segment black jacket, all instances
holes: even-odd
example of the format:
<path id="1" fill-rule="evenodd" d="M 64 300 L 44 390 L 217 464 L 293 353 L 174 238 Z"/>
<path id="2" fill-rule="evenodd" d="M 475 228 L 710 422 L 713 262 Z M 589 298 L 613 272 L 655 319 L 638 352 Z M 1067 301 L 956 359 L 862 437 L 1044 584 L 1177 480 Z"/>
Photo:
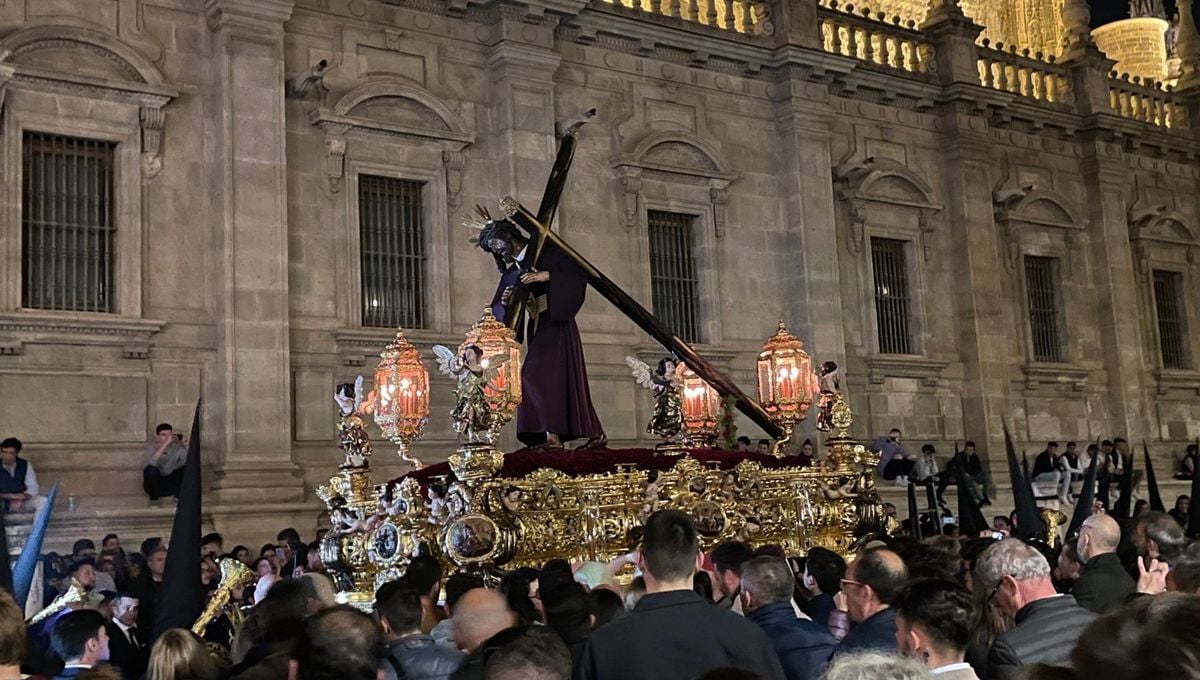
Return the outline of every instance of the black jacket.
<path id="1" fill-rule="evenodd" d="M 1010 680 L 1021 666 L 1034 664 L 1069 665 L 1070 654 L 1083 630 L 1096 618 L 1095 614 L 1079 606 L 1071 595 L 1060 595 L 1034 601 L 1026 605 L 1015 614 L 1015 627 L 997 637 L 990 648 L 988 658 L 988 680 Z"/>
<path id="2" fill-rule="evenodd" d="M 415 634 L 402 637 L 388 643 L 389 662 L 382 664 L 386 680 L 394 680 L 398 677 L 393 660 L 401 667 L 407 680 L 446 680 L 459 669 L 463 662 L 465 656 L 456 649 L 436 644 L 431 635 Z"/>
<path id="3" fill-rule="evenodd" d="M 715 667 L 735 667 L 750 670 L 769 680 L 785 680 L 783 669 L 766 636 L 760 628 L 743 617 L 714 605 L 692 591 L 688 590 L 646 594 L 629 615 L 594 631 L 585 647 L 578 680 L 662 680 L 667 678 L 689 680 Z"/>
<path id="4" fill-rule="evenodd" d="M 897 649 L 895 633 L 896 634 L 895 611 L 889 607 L 876 613 L 852 628 L 838 646 L 836 653 L 859 652 L 874 650 L 886 653 L 895 653 Z"/>
<path id="5" fill-rule="evenodd" d="M 126 680 L 140 680 L 147 669 L 149 649 L 138 630 L 139 643 L 137 647 L 131 644 L 127 636 L 114 621 L 105 625 L 109 641 L 109 663 L 119 669 Z"/>
<path id="6" fill-rule="evenodd" d="M 817 680 L 837 644 L 837 640 L 829 633 L 826 627 L 809 620 L 797 618 L 790 602 L 784 601 L 762 607 L 747 614 L 746 618 L 761 627 L 766 634 L 782 665 L 787 680 Z"/>
<path id="7" fill-rule="evenodd" d="M 802 606 L 802 610 L 811 618 L 813 622 L 823 627 L 827 627 L 830 614 L 836 608 L 833 596 L 825 593 L 820 593 L 812 598 Z"/>
<path id="8" fill-rule="evenodd" d="M 1104 553 L 1093 557 L 1082 567 L 1080 576 L 1072 586 L 1072 593 L 1080 606 L 1101 615 L 1122 604 L 1136 589 L 1136 584 L 1124 568 L 1116 553 Z"/>

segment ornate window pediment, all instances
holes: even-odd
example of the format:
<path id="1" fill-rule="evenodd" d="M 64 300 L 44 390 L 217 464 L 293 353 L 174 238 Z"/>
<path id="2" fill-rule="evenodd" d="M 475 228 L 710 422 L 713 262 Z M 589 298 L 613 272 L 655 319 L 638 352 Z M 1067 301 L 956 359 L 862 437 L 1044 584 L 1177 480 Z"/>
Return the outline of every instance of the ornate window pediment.
<path id="1" fill-rule="evenodd" d="M 178 92 L 167 86 L 161 73 L 154 64 L 135 49 L 112 35 L 90 28 L 67 25 L 41 25 L 20 30 L 0 40 L 0 107 L 9 90 L 42 91 L 117 101 L 138 107 L 138 117 L 142 131 L 143 174 L 150 179 L 157 176 L 162 170 L 161 143 L 165 120 L 163 108 L 178 96 Z"/>
<path id="2" fill-rule="evenodd" d="M 620 154 L 613 159 L 612 166 L 620 175 L 625 196 L 624 215 L 626 226 L 632 229 L 638 224 L 638 208 L 643 180 L 655 180 L 671 183 L 707 187 L 713 209 L 715 234 L 719 237 L 724 233 L 726 205 L 728 201 L 727 188 L 738 176 L 724 156 L 713 144 L 692 133 L 676 130 L 668 130 L 649 133 L 630 152 Z"/>
<path id="3" fill-rule="evenodd" d="M 848 243 L 851 253 L 856 254 L 861 253 L 865 237 L 868 206 L 874 204 L 894 207 L 916 211 L 921 234 L 922 248 L 925 259 L 929 258 L 927 233 L 932 229 L 929 218 L 942 210 L 942 206 L 935 202 L 932 187 L 921 177 L 903 165 L 891 159 L 869 157 L 865 159 L 852 159 L 834 168 L 834 179 L 838 195 L 847 207 L 850 219 L 850 226 Z"/>
<path id="4" fill-rule="evenodd" d="M 994 214 L 996 223 L 1004 235 L 1009 247 L 1005 263 L 1011 271 L 1018 271 L 1022 253 L 1022 227 L 1029 227 L 1062 230 L 1064 244 L 1066 249 L 1067 266 L 1071 267 L 1071 257 L 1078 233 L 1086 229 L 1087 221 L 1060 195 L 1032 184 L 1019 184 L 1015 179 L 1011 179 L 993 193 Z"/>
<path id="5" fill-rule="evenodd" d="M 325 132 L 327 152 L 325 172 L 329 190 L 333 193 L 339 192 L 345 170 L 346 134 L 351 131 L 377 135 L 395 136 L 441 146 L 447 179 L 448 197 L 451 207 L 458 206 L 465 160 L 461 151 L 475 140 L 475 135 L 467 127 L 462 118 L 441 100 L 423 88 L 398 80 L 372 81 L 345 94 L 332 108 L 317 108 L 310 113 L 310 121 Z"/>

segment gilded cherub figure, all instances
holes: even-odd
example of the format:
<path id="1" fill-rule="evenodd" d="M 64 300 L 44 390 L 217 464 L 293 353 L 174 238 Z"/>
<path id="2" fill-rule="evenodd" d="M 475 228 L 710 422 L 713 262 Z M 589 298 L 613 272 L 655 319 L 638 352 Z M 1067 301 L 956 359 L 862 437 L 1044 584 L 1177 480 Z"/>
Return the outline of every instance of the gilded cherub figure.
<path id="1" fill-rule="evenodd" d="M 840 370 L 835 362 L 827 361 L 822 364 L 818 382 L 820 394 L 819 408 L 817 422 L 817 428 L 825 433 L 833 430 L 832 411 L 840 392 Z"/>
<path id="2" fill-rule="evenodd" d="M 365 399 L 362 391 L 363 377 L 358 375 L 353 386 L 346 384 L 340 385 L 335 393 L 334 399 L 339 408 L 340 418 L 338 428 L 339 447 L 345 452 L 345 460 L 341 468 L 357 468 L 366 467 L 367 461 L 372 452 L 365 417 L 374 409 L 374 393 Z"/>
<path id="3" fill-rule="evenodd" d="M 655 396 L 654 414 L 647 426 L 647 433 L 660 437 L 666 442 L 679 441 L 683 429 L 682 418 L 682 400 L 681 395 L 682 381 L 679 375 L 679 363 L 671 357 L 662 358 L 654 368 L 633 356 L 626 356 L 626 362 L 638 384 L 652 392 Z"/>
<path id="4" fill-rule="evenodd" d="M 491 413 L 486 394 L 486 388 L 499 389 L 492 383 L 507 360 L 507 356 L 500 353 L 488 357 L 484 357 L 482 348 L 474 344 L 468 344 L 457 355 L 447 347 L 439 345 L 433 347 L 441 373 L 457 379 L 457 387 L 455 391 L 456 403 L 451 415 L 453 428 L 456 433 L 466 435 L 470 444 L 485 440 L 490 444 L 495 434 L 492 430 Z"/>

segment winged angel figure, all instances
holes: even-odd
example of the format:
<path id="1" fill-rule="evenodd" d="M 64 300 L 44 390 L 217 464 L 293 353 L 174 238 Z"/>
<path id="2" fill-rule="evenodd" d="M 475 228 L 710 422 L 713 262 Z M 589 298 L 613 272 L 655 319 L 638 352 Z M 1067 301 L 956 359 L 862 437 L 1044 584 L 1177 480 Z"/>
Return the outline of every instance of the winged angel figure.
<path id="1" fill-rule="evenodd" d="M 443 345 L 434 345 L 433 350 L 436 356 L 439 370 L 444 374 L 458 380 L 455 392 L 456 404 L 451 414 L 453 429 L 457 434 L 466 434 L 470 443 L 485 441 L 492 444 L 495 435 L 491 426 L 491 413 L 486 396 L 486 388 L 500 389 L 492 382 L 509 358 L 500 353 L 484 358 L 482 350 L 477 344 L 466 345 L 458 354 Z"/>
<path id="2" fill-rule="evenodd" d="M 679 364 L 671 357 L 662 358 L 654 368 L 633 356 L 627 356 L 626 361 L 638 385 L 651 391 L 655 396 L 654 414 L 647 426 L 647 433 L 661 437 L 665 441 L 679 441 L 682 431 L 682 403 L 681 396 L 682 380 L 679 374 Z"/>

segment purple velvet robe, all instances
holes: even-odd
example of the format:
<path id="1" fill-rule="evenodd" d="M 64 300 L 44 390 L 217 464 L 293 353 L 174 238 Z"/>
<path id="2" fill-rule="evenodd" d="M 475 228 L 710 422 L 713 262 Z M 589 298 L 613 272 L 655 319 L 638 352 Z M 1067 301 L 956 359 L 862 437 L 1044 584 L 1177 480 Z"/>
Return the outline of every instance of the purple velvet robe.
<path id="1" fill-rule="evenodd" d="M 592 405 L 582 345 L 575 318 L 585 299 L 587 276 L 577 264 L 554 246 L 547 244 L 540 255 L 537 268 L 550 273 L 550 281 L 531 285 L 529 293 L 529 305 L 538 296 L 547 295 L 547 308 L 536 320 L 527 320 L 522 375 L 522 400 L 517 412 L 518 439 L 529 446 L 545 442 L 547 432 L 557 434 L 563 442 L 602 436 L 603 429 Z M 519 287 L 520 270 L 514 266 L 502 274 L 492 305 L 493 315 L 504 321 L 504 307 L 499 302 L 504 289 L 509 286 Z"/>

